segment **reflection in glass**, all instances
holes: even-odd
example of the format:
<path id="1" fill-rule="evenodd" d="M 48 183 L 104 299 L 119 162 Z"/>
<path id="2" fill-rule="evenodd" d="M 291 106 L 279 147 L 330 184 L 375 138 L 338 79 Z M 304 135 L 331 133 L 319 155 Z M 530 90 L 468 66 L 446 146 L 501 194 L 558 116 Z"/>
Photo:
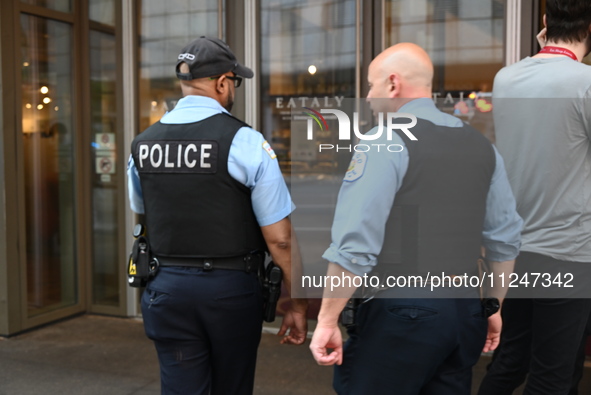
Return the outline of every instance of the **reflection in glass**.
<path id="1" fill-rule="evenodd" d="M 116 41 L 113 35 L 91 30 L 90 35 L 90 54 L 91 76 L 90 87 L 91 101 L 92 181 L 93 239 L 93 304 L 119 306 L 119 278 L 120 270 L 119 251 L 118 212 L 117 208 L 118 196 L 117 180 L 120 176 L 122 167 L 116 152 L 117 99 L 116 94 Z"/>
<path id="2" fill-rule="evenodd" d="M 54 10 L 64 12 L 72 12 L 72 0 L 20 0 L 25 3 L 39 6 L 48 8 Z"/>
<path id="3" fill-rule="evenodd" d="M 344 98 L 355 97 L 356 77 L 356 25 L 357 17 L 355 0 L 336 1 L 332 0 L 261 0 L 261 115 L 262 131 L 275 151 L 283 173 L 289 177 L 292 198 L 299 208 L 290 216 L 298 237 L 305 274 L 312 276 L 323 276 L 326 272 L 326 262 L 320 257 L 330 244 L 330 230 L 338 188 L 351 158 L 351 152 L 318 151 L 319 144 L 336 144 L 337 134 L 331 130 L 316 128 L 313 142 L 306 139 L 305 128 L 292 128 L 291 116 L 292 110 L 305 107 L 316 112 L 323 108 L 344 109 Z M 309 297 L 319 297 L 310 293 Z"/>
<path id="4" fill-rule="evenodd" d="M 140 46 L 140 92 L 139 96 L 140 116 L 140 131 L 144 129 L 161 118 L 165 112 L 173 108 L 181 97 L 180 85 L 176 77 L 174 68 L 180 51 L 189 42 L 203 35 L 218 37 L 218 0 L 198 0 L 167 2 L 160 0 L 141 0 L 139 7 L 139 17 L 141 41 Z"/>
<path id="5" fill-rule="evenodd" d="M 348 0 L 337 2 L 330 0 L 319 1 L 315 0 L 296 1 L 292 0 L 261 0 L 261 105 L 262 132 L 269 140 L 279 160 L 283 172 L 289 174 L 291 167 L 297 167 L 298 172 L 309 170 L 315 172 L 319 167 L 315 165 L 320 162 L 327 171 L 333 169 L 336 162 L 332 155 L 324 155 L 313 149 L 291 149 L 290 136 L 290 110 L 295 107 L 309 107 L 318 109 L 328 103 L 335 106 L 345 97 L 355 97 L 356 44 L 356 0 Z M 326 133 L 324 142 L 332 142 L 331 134 Z"/>
<path id="6" fill-rule="evenodd" d="M 434 92 L 444 95 L 448 92 L 466 91 L 466 95 L 473 91 L 480 92 L 491 92 L 493 79 L 496 73 L 503 65 L 503 45 L 505 2 L 501 0 L 461 0 L 445 1 L 423 0 L 386 0 L 386 47 L 402 42 L 412 42 L 424 48 L 432 58 L 435 68 Z"/>
<path id="7" fill-rule="evenodd" d="M 75 248 L 74 178 L 72 112 L 72 84 L 71 27 L 67 24 L 22 14 L 21 18 L 22 112 L 22 140 L 24 152 L 27 277 L 27 292 L 28 314 L 32 316 L 77 303 L 78 297 Z"/>
<path id="8" fill-rule="evenodd" d="M 113 26 L 115 25 L 115 4 L 114 0 L 89 0 L 89 18 L 94 21 Z"/>
<path id="9" fill-rule="evenodd" d="M 411 42 L 421 46 L 428 52 L 435 66 L 435 72 L 433 86 L 434 101 L 441 110 L 457 116 L 474 127 L 494 142 L 494 133 L 491 114 L 491 94 L 494 77 L 503 66 L 505 15 L 505 2 L 501 0 L 454 0 L 446 1 L 424 0 L 386 0 L 386 47 L 401 42 Z"/>

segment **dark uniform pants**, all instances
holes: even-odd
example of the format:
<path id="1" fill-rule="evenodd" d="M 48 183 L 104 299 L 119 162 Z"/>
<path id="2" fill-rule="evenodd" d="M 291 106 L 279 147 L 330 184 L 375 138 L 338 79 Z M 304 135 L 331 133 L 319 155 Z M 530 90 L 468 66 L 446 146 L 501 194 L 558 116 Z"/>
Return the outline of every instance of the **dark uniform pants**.
<path id="1" fill-rule="evenodd" d="M 228 395 L 252 394 L 253 390 L 257 349 L 261 338 L 262 320 L 262 298 L 260 285 L 256 273 L 247 273 L 242 271 L 220 270 L 204 271 L 198 268 L 180 267 L 166 267 L 160 269 L 156 277 L 149 282 L 141 300 L 141 304 L 146 334 L 154 342 L 159 358 L 162 394 L 195 395 L 199 394 Z"/>
<path id="2" fill-rule="evenodd" d="M 334 388 L 339 395 L 385 394 L 408 395 L 469 395 L 471 390 L 472 368 L 478 360 L 486 339 L 487 322 L 479 299 L 397 299 L 374 299 L 360 306 L 358 312 L 358 328 L 356 333 L 349 333 L 350 337 L 345 346 L 343 364 L 335 367 Z"/>

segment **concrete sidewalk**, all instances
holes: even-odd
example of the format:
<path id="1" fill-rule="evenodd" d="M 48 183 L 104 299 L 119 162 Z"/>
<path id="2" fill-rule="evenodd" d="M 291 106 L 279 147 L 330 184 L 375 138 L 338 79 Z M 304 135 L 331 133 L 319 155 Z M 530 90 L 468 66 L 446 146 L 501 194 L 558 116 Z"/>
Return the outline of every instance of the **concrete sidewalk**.
<path id="1" fill-rule="evenodd" d="M 125 319 L 91 315 L 83 315 L 7 339 L 0 339 L 0 395 L 129 395 L 133 394 L 160 395 L 159 372 L 157 358 L 152 344 L 145 336 L 141 320 Z M 259 351 L 255 391 L 255 395 L 316 395 L 333 394 L 331 387 L 332 369 L 316 365 L 306 345 L 300 347 L 279 345 L 277 336 L 270 334 L 263 334 Z M 474 370 L 474 393 L 484 373 L 489 357 L 483 356 Z M 591 383 L 588 367 L 581 388 L 581 394 L 591 393 Z"/>
<path id="2" fill-rule="evenodd" d="M 133 394 L 160 395 L 159 367 L 156 354 L 152 342 L 146 338 L 141 320 L 85 315 L 37 329 L 8 339 L 0 339 L 0 395 L 129 395 Z M 270 395 L 331 394 L 332 369 L 318 366 L 313 361 L 307 345 L 297 346 L 279 345 L 279 338 L 271 334 L 263 334 L 259 350 L 255 391 L 256 395 Z"/>

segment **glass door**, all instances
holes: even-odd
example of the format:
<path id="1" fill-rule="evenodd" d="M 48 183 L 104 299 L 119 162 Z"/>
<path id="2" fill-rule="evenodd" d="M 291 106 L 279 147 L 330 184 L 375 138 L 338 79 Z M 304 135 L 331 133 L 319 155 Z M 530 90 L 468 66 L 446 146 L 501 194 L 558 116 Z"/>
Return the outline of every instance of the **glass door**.
<path id="1" fill-rule="evenodd" d="M 93 255 L 92 278 L 92 303 L 95 309 L 99 306 L 119 307 L 122 302 L 120 280 L 124 259 L 121 255 L 120 244 L 124 237 L 119 227 L 119 207 L 123 198 L 118 191 L 125 172 L 124 162 L 117 153 L 118 146 L 117 142 L 122 136 L 118 126 L 117 105 L 117 58 L 116 41 L 114 32 L 107 32 L 91 29 L 89 38 L 90 48 L 90 90 L 91 172 L 90 176 L 92 193 L 92 246 Z"/>
<path id="2" fill-rule="evenodd" d="M 121 99 L 123 95 L 121 87 L 121 52 L 118 45 L 118 34 L 117 27 L 120 11 L 117 7 L 115 0 L 88 0 L 89 31 L 87 44 L 89 49 L 89 80 L 85 85 L 89 94 L 89 126 L 85 137 L 89 139 L 90 160 L 87 186 L 90 190 L 91 206 L 91 244 L 92 258 L 90 304 L 93 312 L 108 314 L 124 314 L 126 285 L 122 275 L 126 254 L 124 247 L 125 233 L 123 221 L 126 198 L 120 191 L 124 189 L 126 160 L 122 154 L 123 129 L 121 125 Z"/>
<path id="3" fill-rule="evenodd" d="M 24 170 L 24 207 L 26 222 L 26 287 L 27 317 L 29 318 L 77 304 L 79 300 L 78 275 L 76 260 L 76 244 L 74 191 L 75 186 L 73 102 L 72 51 L 72 26 L 66 23 L 21 13 L 20 22 L 21 37 L 20 46 L 22 89 L 22 132 L 20 137 L 22 142 Z"/>
<path id="4" fill-rule="evenodd" d="M 18 13 L 20 57 L 18 61 L 20 70 L 16 84 L 22 87 L 19 94 L 22 118 L 18 148 L 19 183 L 21 192 L 23 228 L 23 263 L 26 280 L 21 283 L 26 313 L 23 318 L 24 327 L 39 325 L 82 311 L 91 311 L 109 314 L 125 314 L 125 285 L 121 275 L 126 255 L 120 240 L 124 196 L 119 192 L 123 186 L 124 167 L 120 163 L 123 136 L 121 132 L 120 88 L 116 82 L 121 80 L 117 24 L 119 14 L 116 0 L 89 0 L 73 2 L 69 0 L 28 0 L 13 2 Z"/>

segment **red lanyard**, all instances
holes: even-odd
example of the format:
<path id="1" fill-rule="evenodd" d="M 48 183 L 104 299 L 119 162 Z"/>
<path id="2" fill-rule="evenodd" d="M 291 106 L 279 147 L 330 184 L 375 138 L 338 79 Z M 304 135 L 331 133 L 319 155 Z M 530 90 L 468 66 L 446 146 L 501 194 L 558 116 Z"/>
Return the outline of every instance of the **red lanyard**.
<path id="1" fill-rule="evenodd" d="M 576 61 L 578 61 L 578 60 L 575 54 L 571 51 L 565 48 L 559 47 L 550 46 L 546 46 L 538 53 L 545 54 L 556 54 L 563 55 L 567 56 Z"/>

